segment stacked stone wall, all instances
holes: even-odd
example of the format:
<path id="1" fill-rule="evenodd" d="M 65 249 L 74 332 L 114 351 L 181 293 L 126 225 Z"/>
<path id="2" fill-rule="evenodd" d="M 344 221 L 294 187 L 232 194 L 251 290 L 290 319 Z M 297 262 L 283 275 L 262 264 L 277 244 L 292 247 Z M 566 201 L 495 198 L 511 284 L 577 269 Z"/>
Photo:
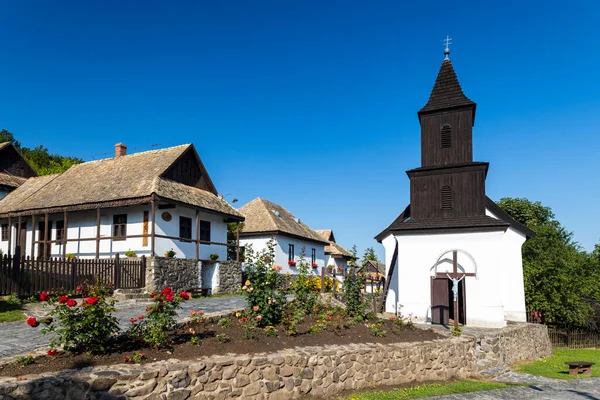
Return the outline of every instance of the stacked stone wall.
<path id="1" fill-rule="evenodd" d="M 191 259 L 156 257 L 150 257 L 147 263 L 146 278 L 146 291 L 151 292 L 155 290 L 160 290 L 166 287 L 171 287 L 174 291 L 178 291 L 187 288 L 199 286 L 199 262 L 195 260 Z"/>

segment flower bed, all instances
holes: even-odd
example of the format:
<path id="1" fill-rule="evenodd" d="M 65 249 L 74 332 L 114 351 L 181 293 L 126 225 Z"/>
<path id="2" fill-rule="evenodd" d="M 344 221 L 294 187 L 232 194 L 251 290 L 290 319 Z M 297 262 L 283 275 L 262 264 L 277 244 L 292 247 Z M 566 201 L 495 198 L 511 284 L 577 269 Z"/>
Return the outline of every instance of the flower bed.
<path id="1" fill-rule="evenodd" d="M 142 364 L 154 361 L 167 360 L 175 357 L 182 360 L 193 360 L 199 357 L 219 355 L 231 353 L 240 354 L 263 352 L 274 352 L 282 349 L 307 346 L 340 345 L 350 343 L 377 343 L 422 342 L 443 337 L 429 330 L 415 329 L 394 329 L 394 322 L 388 320 L 380 321 L 387 332 L 387 336 L 375 336 L 372 331 L 372 326 L 377 320 L 365 321 L 345 328 L 337 329 L 331 322 L 321 331 L 312 334 L 308 332 L 322 320 L 308 317 L 297 328 L 298 334 L 289 337 L 280 326 L 276 327 L 278 336 L 269 336 L 268 329 L 257 329 L 253 339 L 245 339 L 242 319 L 229 314 L 226 318 L 231 322 L 231 327 L 219 322 L 223 318 L 210 318 L 200 324 L 199 335 L 192 335 L 189 330 L 192 324 L 187 324 L 174 331 L 170 338 L 173 344 L 164 348 L 153 348 L 138 341 L 121 339 L 111 342 L 108 354 L 91 355 L 84 353 L 75 353 L 60 351 L 54 356 L 37 356 L 33 364 L 22 366 L 12 363 L 0 367 L 0 376 L 18 376 L 92 366 L 123 364 L 126 356 L 130 359 L 142 352 L 144 357 L 140 360 Z M 196 336 L 200 337 L 198 344 L 192 344 L 191 339 Z M 220 335 L 226 335 L 228 340 L 220 341 L 216 338 Z"/>

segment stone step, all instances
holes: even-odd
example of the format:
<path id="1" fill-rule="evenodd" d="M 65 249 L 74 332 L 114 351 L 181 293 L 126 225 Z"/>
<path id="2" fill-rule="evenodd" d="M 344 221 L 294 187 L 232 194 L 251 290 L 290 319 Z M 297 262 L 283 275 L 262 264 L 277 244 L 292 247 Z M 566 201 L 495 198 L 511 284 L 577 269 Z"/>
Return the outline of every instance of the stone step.
<path id="1" fill-rule="evenodd" d="M 505 365 L 499 365 L 480 371 L 481 372 L 479 373 L 487 378 L 493 378 L 509 372 L 510 370 L 509 366 Z"/>

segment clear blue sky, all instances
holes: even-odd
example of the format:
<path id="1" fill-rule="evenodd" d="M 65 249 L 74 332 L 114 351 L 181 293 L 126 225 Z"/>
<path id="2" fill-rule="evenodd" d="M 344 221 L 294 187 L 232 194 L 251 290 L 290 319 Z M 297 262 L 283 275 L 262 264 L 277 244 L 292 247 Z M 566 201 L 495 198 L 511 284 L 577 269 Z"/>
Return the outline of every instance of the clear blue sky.
<path id="1" fill-rule="evenodd" d="M 559 219 L 588 250 L 600 240 L 600 152 L 600 1 L 487 2 L 311 1 L 46 1 L 3 1 L 0 8 L 0 128 L 10 129 L 25 146 L 45 145 L 50 151 L 91 160 L 112 155 L 114 143 L 125 142 L 131 151 L 194 142 L 219 192 L 232 193 L 243 204 L 259 196 L 283 205 L 315 229 L 332 228 L 342 246 L 375 247 L 381 256 L 383 251 L 373 238 L 403 210 L 409 199 L 409 182 L 404 171 L 420 165 L 419 126 L 416 111 L 425 104 L 443 58 L 442 40 L 447 33 L 454 38 L 451 57 L 465 93 L 478 104 L 474 138 L 474 158 L 491 163 L 487 181 L 487 195 L 496 200 L 505 196 L 526 197 L 552 207 Z"/>

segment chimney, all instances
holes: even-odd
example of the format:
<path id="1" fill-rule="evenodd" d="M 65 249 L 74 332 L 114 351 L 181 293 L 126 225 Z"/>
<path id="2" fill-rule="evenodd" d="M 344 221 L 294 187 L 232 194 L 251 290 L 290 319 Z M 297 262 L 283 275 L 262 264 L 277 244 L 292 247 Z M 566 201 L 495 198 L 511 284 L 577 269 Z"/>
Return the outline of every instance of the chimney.
<path id="1" fill-rule="evenodd" d="M 126 145 L 122 143 L 119 143 L 115 145 L 115 157 L 117 158 L 123 156 L 125 156 L 127 151 L 127 147 Z"/>

